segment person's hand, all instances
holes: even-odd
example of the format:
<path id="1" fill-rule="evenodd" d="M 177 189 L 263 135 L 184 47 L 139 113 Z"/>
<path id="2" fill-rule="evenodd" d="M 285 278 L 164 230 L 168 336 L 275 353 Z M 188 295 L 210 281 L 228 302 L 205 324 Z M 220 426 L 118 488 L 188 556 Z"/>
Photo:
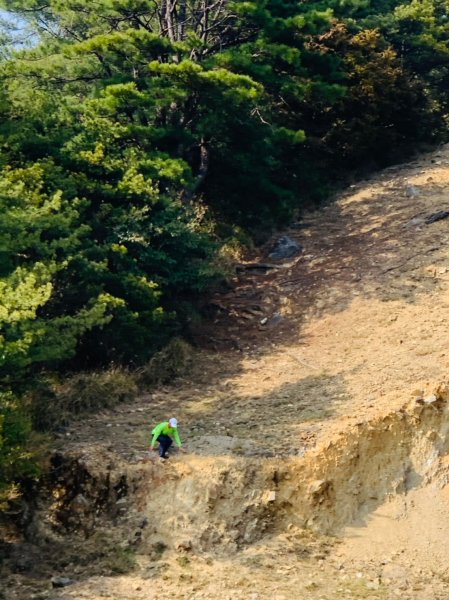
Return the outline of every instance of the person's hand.
<path id="1" fill-rule="evenodd" d="M 158 451 L 158 449 L 155 445 L 155 447 L 151 448 L 152 451 Z"/>
<path id="2" fill-rule="evenodd" d="M 187 450 L 181 447 L 180 449 L 179 447 L 180 452 L 184 453 L 185 455 L 187 452 Z"/>

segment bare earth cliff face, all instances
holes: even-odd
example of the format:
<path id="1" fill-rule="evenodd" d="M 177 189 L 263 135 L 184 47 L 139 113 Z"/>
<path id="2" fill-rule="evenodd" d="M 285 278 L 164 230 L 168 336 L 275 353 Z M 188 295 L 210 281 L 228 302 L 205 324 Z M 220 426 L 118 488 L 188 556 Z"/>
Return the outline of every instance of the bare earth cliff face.
<path id="1" fill-rule="evenodd" d="M 449 147 L 407 165 L 390 169 L 347 190 L 325 210 L 310 214 L 285 233 L 304 249 L 296 258 L 270 262 L 266 255 L 247 262 L 268 262 L 268 268 L 242 268 L 231 292 L 214 299 L 215 323 L 196 333 L 198 343 L 207 348 L 196 355 L 190 377 L 152 391 L 135 402 L 72 427 L 60 440 L 53 456 L 53 471 L 38 500 L 21 556 L 9 558 L 13 572 L 5 582 L 5 598 L 93 599 L 136 600 L 158 598 L 258 600 L 269 599 L 448 599 L 449 590 L 449 221 L 439 212 L 449 210 Z M 188 455 L 174 454 L 166 464 L 146 457 L 150 429 L 156 422 L 174 414 L 179 420 Z M 51 588 L 50 577 L 70 578 L 70 585 Z"/>

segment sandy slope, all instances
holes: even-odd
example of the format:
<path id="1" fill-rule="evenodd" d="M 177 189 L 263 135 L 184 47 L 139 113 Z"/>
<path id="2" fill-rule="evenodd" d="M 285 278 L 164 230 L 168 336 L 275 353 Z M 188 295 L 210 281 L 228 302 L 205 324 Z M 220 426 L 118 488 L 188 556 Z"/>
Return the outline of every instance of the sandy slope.
<path id="1" fill-rule="evenodd" d="M 425 225 L 424 218 L 449 207 L 449 148 L 445 148 L 403 167 L 390 168 L 372 179 L 352 187 L 324 211 L 306 215 L 300 227 L 288 231 L 305 249 L 293 266 L 264 274 L 245 274 L 236 279 L 233 290 L 217 300 L 221 308 L 213 324 L 196 336 L 201 342 L 223 346 L 225 350 L 203 355 L 193 367 L 192 377 L 148 394 L 135 406 L 127 407 L 95 420 L 73 431 L 72 440 L 113 440 L 113 449 L 126 455 L 144 448 L 151 424 L 174 411 L 181 420 L 185 436 L 192 450 L 208 454 L 222 451 L 218 437 L 215 444 L 209 437 L 232 435 L 267 453 L 300 454 L 336 426 L 397 407 L 418 392 L 426 393 L 445 380 L 449 365 L 447 325 L 449 320 L 449 219 Z M 226 350 L 226 344 L 238 338 L 240 350 Z M 119 436 L 112 435 L 115 426 L 120 427 Z"/>

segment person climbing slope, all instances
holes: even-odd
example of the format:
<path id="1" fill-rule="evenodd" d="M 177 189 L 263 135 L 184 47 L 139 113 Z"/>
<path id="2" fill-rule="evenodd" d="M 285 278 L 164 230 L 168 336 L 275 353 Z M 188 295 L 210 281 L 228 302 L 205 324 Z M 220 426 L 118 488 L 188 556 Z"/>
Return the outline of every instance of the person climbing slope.
<path id="1" fill-rule="evenodd" d="M 169 458 L 167 452 L 171 446 L 174 438 L 176 444 L 181 451 L 185 453 L 180 439 L 178 429 L 178 422 L 176 418 L 170 418 L 169 421 L 164 421 L 158 424 L 152 431 L 151 450 L 159 450 L 159 454 L 161 458 L 165 459 Z M 159 449 L 155 447 L 156 442 L 159 442 Z"/>

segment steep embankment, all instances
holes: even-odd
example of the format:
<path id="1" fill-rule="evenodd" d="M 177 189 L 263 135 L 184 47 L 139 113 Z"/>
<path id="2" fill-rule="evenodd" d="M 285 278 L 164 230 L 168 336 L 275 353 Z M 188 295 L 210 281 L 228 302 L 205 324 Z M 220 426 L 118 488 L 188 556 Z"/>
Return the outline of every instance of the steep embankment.
<path id="1" fill-rule="evenodd" d="M 30 598 L 32 589 L 51 599 L 248 598 L 368 598 L 441 599 L 449 597 L 447 562 L 449 531 L 449 395 L 447 390 L 449 359 L 447 326 L 449 321 L 449 220 L 432 216 L 449 208 L 449 148 L 445 148 L 405 166 L 392 168 L 349 189 L 323 211 L 310 214 L 287 232 L 305 248 L 299 258 L 265 269 L 241 269 L 230 293 L 214 299 L 214 323 L 196 332 L 197 339 L 211 350 L 197 355 L 190 377 L 151 392 L 136 402 L 71 428 L 60 440 L 47 496 L 43 493 L 30 532 L 49 556 L 41 567 L 48 578 L 38 583 L 20 575 L 8 580 L 8 598 Z M 143 460 L 151 424 L 174 413 L 179 418 L 190 455 L 172 457 L 170 464 Z M 66 588 L 44 591 L 52 574 L 64 574 L 76 581 Z M 136 556 L 137 566 L 130 574 L 111 576 L 120 571 L 119 554 Z M 120 549 L 111 564 L 111 547 Z"/>

